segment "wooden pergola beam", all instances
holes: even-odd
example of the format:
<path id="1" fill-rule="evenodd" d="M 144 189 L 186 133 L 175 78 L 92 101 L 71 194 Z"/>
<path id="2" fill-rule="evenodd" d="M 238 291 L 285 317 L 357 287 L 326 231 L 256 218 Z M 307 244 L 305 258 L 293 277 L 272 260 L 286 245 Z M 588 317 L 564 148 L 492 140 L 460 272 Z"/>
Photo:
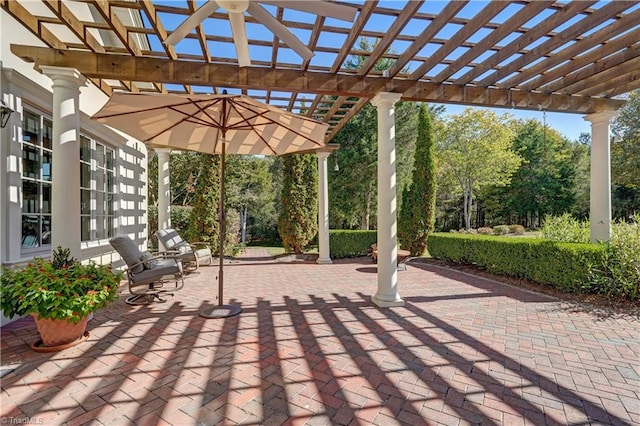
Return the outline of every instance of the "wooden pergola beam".
<path id="1" fill-rule="evenodd" d="M 446 103 L 492 107 L 512 107 L 520 109 L 536 110 L 541 106 L 548 111 L 582 113 L 587 114 L 605 110 L 617 110 L 626 102 L 612 99 L 537 93 L 495 88 L 468 87 L 450 84 L 440 84 L 396 78 L 391 78 L 280 69 L 269 69 L 254 67 L 240 67 L 228 64 L 210 64 L 187 61 L 175 61 L 159 58 L 137 57 L 57 49 L 11 44 L 11 52 L 26 61 L 34 62 L 36 69 L 44 65 L 74 68 L 87 77 L 162 83 L 229 87 L 262 90 L 266 87 L 276 91 L 311 93 L 348 97 L 371 98 L 381 91 L 401 93 L 404 100 Z"/>

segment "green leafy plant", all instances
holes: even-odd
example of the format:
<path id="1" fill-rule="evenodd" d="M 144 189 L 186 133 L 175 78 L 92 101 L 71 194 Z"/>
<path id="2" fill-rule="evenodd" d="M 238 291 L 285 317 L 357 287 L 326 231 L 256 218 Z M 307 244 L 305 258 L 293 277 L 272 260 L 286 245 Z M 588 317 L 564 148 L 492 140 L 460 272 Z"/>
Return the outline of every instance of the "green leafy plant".
<path id="1" fill-rule="evenodd" d="M 633 299 L 640 299 L 640 214 L 632 215 L 630 223 L 620 222 L 614 223 L 612 227 L 612 237 L 607 246 L 603 263 L 592 270 L 589 282 L 584 285 L 585 291 L 605 293 L 610 296 L 621 296 Z"/>
<path id="2" fill-rule="evenodd" d="M 585 221 L 581 221 L 568 214 L 564 214 L 557 216 L 549 215 L 545 216 L 542 229 L 542 237 L 547 240 L 580 243 L 590 243 L 589 223 Z"/>
<path id="3" fill-rule="evenodd" d="M 4 315 L 8 317 L 35 314 L 44 319 L 66 319 L 76 324 L 86 316 L 108 305 L 118 297 L 117 290 L 122 278 L 122 272 L 113 272 L 109 265 L 101 265 L 91 262 L 85 265 L 72 258 L 68 249 L 57 247 L 53 252 L 51 262 L 37 257 L 21 269 L 4 269 L 0 278 L 1 289 L 0 306 Z"/>

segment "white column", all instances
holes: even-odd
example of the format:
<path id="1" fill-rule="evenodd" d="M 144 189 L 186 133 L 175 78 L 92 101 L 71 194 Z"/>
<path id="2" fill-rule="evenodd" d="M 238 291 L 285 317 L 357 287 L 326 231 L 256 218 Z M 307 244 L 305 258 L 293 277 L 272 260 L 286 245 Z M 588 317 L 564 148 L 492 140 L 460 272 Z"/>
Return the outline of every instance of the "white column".
<path id="1" fill-rule="evenodd" d="M 329 240 L 329 221 L 328 198 L 328 184 L 327 161 L 330 152 L 316 152 L 317 157 L 319 176 L 319 193 L 318 199 L 319 203 L 318 218 L 318 242 L 319 256 L 317 260 L 317 264 L 331 264 Z"/>
<path id="2" fill-rule="evenodd" d="M 403 306 L 404 302 L 399 296 L 397 286 L 397 222 L 396 199 L 396 169 L 395 146 L 395 115 L 394 104 L 400 100 L 401 94 L 397 93 L 382 92 L 376 95 L 370 102 L 377 108 L 378 126 L 378 187 L 377 240 L 378 258 L 377 262 L 378 290 L 372 301 L 380 307 Z"/>
<path id="3" fill-rule="evenodd" d="M 591 153 L 590 198 L 590 236 L 592 242 L 603 241 L 609 241 L 611 236 L 611 182 L 610 159 L 610 140 L 609 125 L 612 118 L 617 114 L 613 111 L 605 111 L 592 114 L 583 118 L 591 123 L 592 131 Z"/>
<path id="4" fill-rule="evenodd" d="M 158 155 L 158 229 L 166 229 L 171 228 L 170 207 L 171 200 L 170 185 L 170 174 L 169 170 L 170 160 L 170 149 L 164 148 L 156 148 L 155 150 Z"/>
<path id="5" fill-rule="evenodd" d="M 42 66 L 40 70 L 53 81 L 53 104 L 52 119 L 53 123 L 52 194 L 52 247 L 62 246 L 64 248 L 69 248 L 73 257 L 81 258 L 80 173 L 80 146 L 79 142 L 80 114 L 79 102 L 80 86 L 86 84 L 86 78 L 75 69 L 58 67 Z"/>

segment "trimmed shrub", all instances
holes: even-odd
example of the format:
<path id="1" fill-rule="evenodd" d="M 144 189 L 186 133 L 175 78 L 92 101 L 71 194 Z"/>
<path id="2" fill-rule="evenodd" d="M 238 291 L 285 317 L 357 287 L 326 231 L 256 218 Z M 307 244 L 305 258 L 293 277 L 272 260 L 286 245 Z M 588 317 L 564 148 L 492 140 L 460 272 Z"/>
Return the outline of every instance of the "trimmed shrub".
<path id="1" fill-rule="evenodd" d="M 520 225 L 508 225 L 509 233 L 515 234 L 518 235 L 523 235 L 525 234 L 525 230 L 524 226 Z"/>
<path id="2" fill-rule="evenodd" d="M 490 227 L 482 227 L 477 229 L 478 233 L 478 234 L 485 235 L 489 235 L 493 234 L 493 229 Z"/>
<path id="3" fill-rule="evenodd" d="M 498 225 L 493 228 L 493 234 L 496 235 L 506 235 L 509 231 L 509 227 L 506 225 Z"/>
<path id="4" fill-rule="evenodd" d="M 340 258 L 362 256 L 367 255 L 372 245 L 377 242 L 377 230 L 330 230 L 329 235 L 330 253 L 330 257 L 335 259 Z"/>
<path id="5" fill-rule="evenodd" d="M 481 236 L 455 235 L 444 233 L 435 233 L 429 236 L 429 252 L 434 257 L 456 263 L 475 265 L 492 273 L 528 279 L 539 283 L 553 286 L 565 292 L 583 292 L 589 290 L 590 274 L 604 261 L 606 246 L 598 244 L 588 244 L 566 243 L 529 238 L 514 238 L 499 236 Z"/>

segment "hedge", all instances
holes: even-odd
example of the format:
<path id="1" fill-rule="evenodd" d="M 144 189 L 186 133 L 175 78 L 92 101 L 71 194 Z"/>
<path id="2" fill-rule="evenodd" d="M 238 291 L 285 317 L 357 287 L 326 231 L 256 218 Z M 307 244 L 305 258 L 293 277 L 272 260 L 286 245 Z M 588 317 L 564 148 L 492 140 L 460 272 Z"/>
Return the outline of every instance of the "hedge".
<path id="1" fill-rule="evenodd" d="M 593 269 L 603 264 L 606 250 L 606 245 L 592 244 L 568 243 L 529 238 L 439 233 L 432 233 L 428 239 L 429 252 L 433 257 L 456 263 L 475 265 L 492 273 L 528 279 L 538 283 L 550 285 L 566 292 L 580 292 L 589 287 L 590 275 Z"/>
<path id="2" fill-rule="evenodd" d="M 329 230 L 330 257 L 334 259 L 367 255 L 370 249 L 371 245 L 376 243 L 377 239 L 377 230 Z"/>

